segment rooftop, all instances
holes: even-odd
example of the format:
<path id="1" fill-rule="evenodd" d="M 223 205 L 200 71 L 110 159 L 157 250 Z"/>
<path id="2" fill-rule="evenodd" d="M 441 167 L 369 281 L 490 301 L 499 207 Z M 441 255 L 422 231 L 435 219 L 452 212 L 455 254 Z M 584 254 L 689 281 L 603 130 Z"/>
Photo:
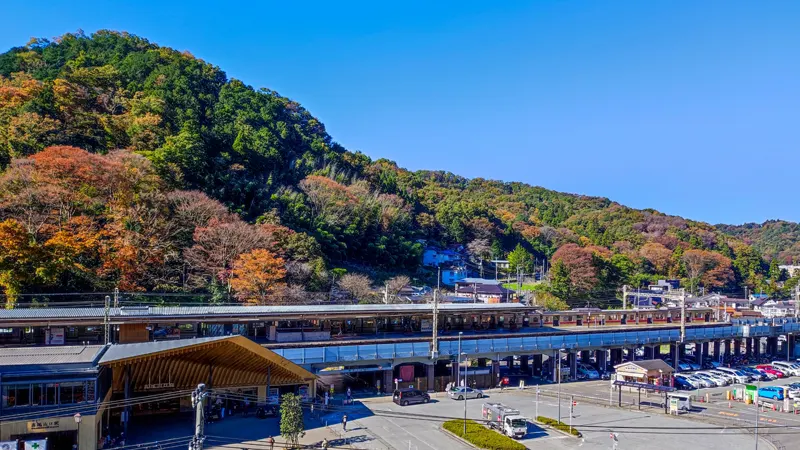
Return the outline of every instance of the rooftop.
<path id="1" fill-rule="evenodd" d="M 37 347 L 18 347 L 0 348 L 0 366 L 40 365 L 57 364 L 71 364 L 90 363 L 94 362 L 105 346 L 99 345 L 88 345 L 86 346 L 59 346 Z"/>

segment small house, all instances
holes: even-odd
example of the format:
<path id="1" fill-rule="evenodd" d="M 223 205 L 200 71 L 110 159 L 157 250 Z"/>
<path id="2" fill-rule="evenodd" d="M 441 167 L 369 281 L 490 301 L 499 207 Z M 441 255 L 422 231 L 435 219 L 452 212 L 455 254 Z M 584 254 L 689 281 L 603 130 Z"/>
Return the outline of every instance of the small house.
<path id="1" fill-rule="evenodd" d="M 646 360 L 625 362 L 614 366 L 616 379 L 618 381 L 624 381 L 658 385 L 669 385 L 675 369 L 661 359 L 653 359 L 651 360 Z"/>

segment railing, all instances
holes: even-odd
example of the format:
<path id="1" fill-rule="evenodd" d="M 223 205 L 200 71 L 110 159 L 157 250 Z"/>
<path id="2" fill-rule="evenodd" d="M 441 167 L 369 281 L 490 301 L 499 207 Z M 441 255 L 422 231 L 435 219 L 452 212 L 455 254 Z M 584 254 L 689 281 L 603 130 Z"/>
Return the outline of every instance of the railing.
<path id="1" fill-rule="evenodd" d="M 633 345 L 653 345 L 674 343 L 680 339 L 680 331 L 676 329 L 668 330 L 624 331 L 609 333 L 589 333 L 507 338 L 473 337 L 461 340 L 461 351 L 469 355 L 547 351 L 563 349 L 572 350 L 588 350 L 594 348 L 602 348 Z M 332 345 L 324 347 L 312 347 L 273 349 L 276 353 L 298 364 L 337 363 L 430 356 L 430 342 L 411 342 L 405 343 L 367 344 L 357 345 Z M 690 342 L 706 340 L 772 336 L 800 330 L 800 322 L 792 319 L 773 323 L 754 322 L 748 325 L 737 325 L 717 327 L 691 327 L 685 329 L 685 340 Z M 459 341 L 455 340 L 438 341 L 439 356 L 448 356 L 457 355 L 459 350 Z"/>
<path id="2" fill-rule="evenodd" d="M 313 347 L 278 349 L 272 350 L 289 360 L 298 364 L 330 363 L 363 361 L 385 359 L 424 357 L 430 356 L 430 342 L 414 342 L 412 343 L 380 344 L 352 345 L 321 347 Z"/>

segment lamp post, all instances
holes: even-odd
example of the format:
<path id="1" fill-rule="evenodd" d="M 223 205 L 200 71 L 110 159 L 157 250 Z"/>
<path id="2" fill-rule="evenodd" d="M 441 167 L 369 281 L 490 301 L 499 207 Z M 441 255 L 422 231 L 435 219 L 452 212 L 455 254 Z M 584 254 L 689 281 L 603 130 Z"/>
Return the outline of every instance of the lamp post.
<path id="1" fill-rule="evenodd" d="M 464 425 L 463 432 L 466 439 L 466 431 L 467 409 L 467 391 L 466 391 L 468 383 L 467 380 L 468 373 L 466 364 L 465 364 L 464 373 Z M 459 358 L 463 355 L 465 363 L 466 363 L 466 353 L 460 353 Z"/>
<path id="2" fill-rule="evenodd" d="M 76 413 L 73 417 L 75 422 L 77 426 L 76 439 L 76 450 L 77 450 L 79 446 L 80 432 L 80 426 L 82 419 L 82 418 L 80 413 Z"/>
<path id="3" fill-rule="evenodd" d="M 561 422 L 561 380 L 562 376 L 561 371 L 561 354 L 564 349 L 559 349 L 557 358 L 556 359 L 557 380 L 558 386 L 558 395 L 557 393 L 558 401 L 558 422 Z"/>
<path id="4" fill-rule="evenodd" d="M 460 371 L 461 362 L 461 358 L 464 353 L 462 353 L 461 339 L 464 331 L 460 331 L 458 341 L 458 350 L 457 365 L 458 369 L 457 376 L 457 385 L 459 385 Z M 465 411 L 464 415 L 463 434 L 464 438 L 466 438 L 466 372 L 465 370 L 464 383 L 464 411 Z"/>

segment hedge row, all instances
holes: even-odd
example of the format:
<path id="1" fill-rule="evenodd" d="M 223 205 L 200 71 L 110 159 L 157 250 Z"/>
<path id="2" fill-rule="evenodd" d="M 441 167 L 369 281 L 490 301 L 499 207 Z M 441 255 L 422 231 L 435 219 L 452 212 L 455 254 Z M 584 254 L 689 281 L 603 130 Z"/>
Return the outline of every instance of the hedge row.
<path id="1" fill-rule="evenodd" d="M 536 418 L 537 422 L 550 426 L 564 432 L 569 433 L 575 436 L 580 437 L 582 436 L 581 433 L 576 430 L 575 427 L 571 427 L 567 424 L 560 422 L 557 420 L 542 416 L 539 416 Z"/>
<path id="2" fill-rule="evenodd" d="M 474 445 L 480 448 L 490 450 L 526 450 L 525 446 L 504 435 L 490 429 L 471 420 L 467 420 L 466 425 L 466 437 L 463 433 L 464 429 L 464 421 L 459 419 L 444 422 L 443 427 L 448 431 L 464 439 Z"/>

